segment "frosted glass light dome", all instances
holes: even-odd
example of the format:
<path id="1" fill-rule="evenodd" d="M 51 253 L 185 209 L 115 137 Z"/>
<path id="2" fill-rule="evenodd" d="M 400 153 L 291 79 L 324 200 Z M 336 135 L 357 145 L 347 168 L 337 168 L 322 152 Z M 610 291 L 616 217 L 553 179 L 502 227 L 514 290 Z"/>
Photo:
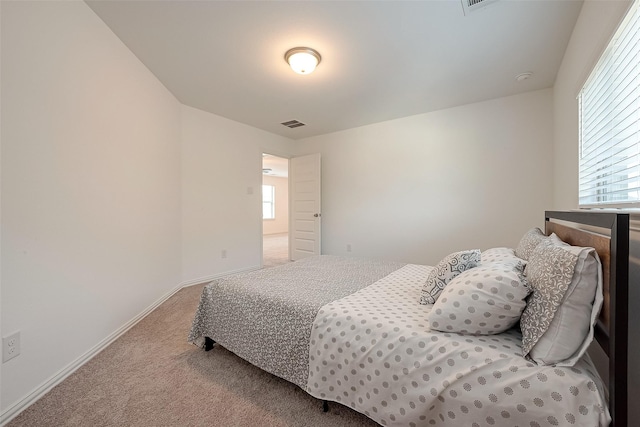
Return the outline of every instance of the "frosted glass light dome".
<path id="1" fill-rule="evenodd" d="M 299 74 L 309 74 L 315 70 L 316 66 L 320 63 L 321 57 L 319 53 L 313 49 L 305 47 L 296 47 L 287 51 L 285 55 L 285 59 L 292 69 L 295 72 Z"/>

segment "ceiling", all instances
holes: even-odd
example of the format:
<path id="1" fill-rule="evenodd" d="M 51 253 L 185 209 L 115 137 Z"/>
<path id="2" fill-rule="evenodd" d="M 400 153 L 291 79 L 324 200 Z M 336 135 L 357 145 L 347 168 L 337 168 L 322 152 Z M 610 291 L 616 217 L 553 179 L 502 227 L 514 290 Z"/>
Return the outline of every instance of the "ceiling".
<path id="1" fill-rule="evenodd" d="M 264 175 L 280 177 L 288 177 L 289 159 L 267 154 L 263 154 L 263 173 Z"/>
<path id="2" fill-rule="evenodd" d="M 562 0 L 498 0 L 465 15 L 460 0 L 420 1 L 197 1 L 167 0 L 155 1 L 87 0 L 88 4 L 128 47 L 183 104 L 294 139 L 323 134 L 383 121 L 553 86 L 554 80 L 581 7 L 582 1 Z M 289 68 L 283 57 L 286 50 L 298 46 L 309 46 L 321 52 L 322 60 L 313 75 L 298 75 Z M 306 126 L 291 129 L 280 124 L 292 120 L 302 121 Z M 533 78 L 519 82 L 514 77 L 522 72 L 533 72 Z"/>

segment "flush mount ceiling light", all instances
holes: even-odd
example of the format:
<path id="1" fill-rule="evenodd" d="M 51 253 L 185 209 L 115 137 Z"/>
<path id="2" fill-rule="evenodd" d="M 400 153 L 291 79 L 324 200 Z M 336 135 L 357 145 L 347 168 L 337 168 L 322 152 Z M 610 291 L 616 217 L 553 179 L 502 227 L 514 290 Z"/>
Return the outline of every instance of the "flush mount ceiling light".
<path id="1" fill-rule="evenodd" d="M 289 64 L 293 71 L 299 74 L 309 74 L 314 71 L 316 67 L 321 61 L 321 56 L 316 50 L 306 47 L 296 47 L 287 51 L 284 56 L 287 63 Z"/>

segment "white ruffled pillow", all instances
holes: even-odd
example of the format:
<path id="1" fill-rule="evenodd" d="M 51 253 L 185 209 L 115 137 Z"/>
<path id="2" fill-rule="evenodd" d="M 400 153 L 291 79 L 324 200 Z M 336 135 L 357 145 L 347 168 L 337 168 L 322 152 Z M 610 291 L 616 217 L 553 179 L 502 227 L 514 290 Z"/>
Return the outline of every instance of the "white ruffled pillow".
<path id="1" fill-rule="evenodd" d="M 484 250 L 481 254 L 481 264 L 496 262 L 506 262 L 506 261 L 518 263 L 526 263 L 526 261 L 516 256 L 514 249 L 505 247 L 497 247 Z"/>
<path id="2" fill-rule="evenodd" d="M 503 262 L 486 263 L 465 272 L 452 279 L 434 305 L 428 317 L 431 329 L 447 332 L 455 332 L 464 334 L 485 335 L 496 334 L 507 330 L 517 323 L 526 305 L 525 299 L 531 291 L 523 276 L 525 261 L 507 261 Z"/>
<path id="3" fill-rule="evenodd" d="M 420 303 L 426 305 L 435 303 L 442 291 L 451 279 L 463 272 L 477 266 L 480 261 L 481 253 L 479 249 L 462 251 L 450 254 L 441 260 L 431 272 L 428 277 L 423 288 Z"/>

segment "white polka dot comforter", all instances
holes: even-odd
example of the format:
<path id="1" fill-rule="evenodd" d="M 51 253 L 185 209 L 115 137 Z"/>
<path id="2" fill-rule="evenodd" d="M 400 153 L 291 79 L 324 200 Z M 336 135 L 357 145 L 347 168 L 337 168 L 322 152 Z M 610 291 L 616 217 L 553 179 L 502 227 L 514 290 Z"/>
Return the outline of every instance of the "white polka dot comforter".
<path id="1" fill-rule="evenodd" d="M 370 286 L 323 306 L 315 319 L 310 338 L 308 392 L 317 398 L 339 402 L 356 410 L 385 426 L 512 426 L 529 427 L 552 426 L 607 426 L 610 421 L 603 394 L 603 386 L 590 360 L 586 357 L 571 368 L 537 366 L 521 357 L 521 335 L 513 330 L 498 335 L 476 336 L 430 331 L 426 319 L 430 306 L 418 304 L 421 286 L 432 267 L 414 265 L 406 265 Z"/>

